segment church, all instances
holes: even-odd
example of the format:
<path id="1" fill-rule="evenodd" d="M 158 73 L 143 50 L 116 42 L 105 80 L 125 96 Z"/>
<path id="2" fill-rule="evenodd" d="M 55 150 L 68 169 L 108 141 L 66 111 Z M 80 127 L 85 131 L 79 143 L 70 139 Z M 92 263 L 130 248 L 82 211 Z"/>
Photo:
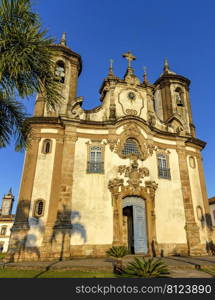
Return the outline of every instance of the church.
<path id="1" fill-rule="evenodd" d="M 125 245 L 131 254 L 142 254 L 147 256 L 174 255 L 206 255 L 206 244 L 214 239 L 214 232 L 212 228 L 201 155 L 206 143 L 196 137 L 192 116 L 189 94 L 190 80 L 172 71 L 165 59 L 162 73 L 154 83 L 149 83 L 145 69 L 142 81 L 135 74 L 132 63 L 136 58 L 131 52 L 123 53 L 126 65 L 124 78 L 120 78 L 116 75 L 111 61 L 108 74 L 104 79 L 99 90 L 101 105 L 89 110 L 82 109 L 83 98 L 77 95 L 77 83 L 82 70 L 82 60 L 80 55 L 69 48 L 66 43 L 66 37 L 64 33 L 61 42 L 52 46 L 55 50 L 55 76 L 61 83 L 64 100 L 56 111 L 48 110 L 41 94 L 37 96 L 34 113 L 30 120 L 33 132 L 31 139 L 31 146 L 26 152 L 21 182 L 17 212 L 12 231 L 7 258 L 14 261 L 68 259 L 72 257 L 103 257 L 111 246 Z"/>

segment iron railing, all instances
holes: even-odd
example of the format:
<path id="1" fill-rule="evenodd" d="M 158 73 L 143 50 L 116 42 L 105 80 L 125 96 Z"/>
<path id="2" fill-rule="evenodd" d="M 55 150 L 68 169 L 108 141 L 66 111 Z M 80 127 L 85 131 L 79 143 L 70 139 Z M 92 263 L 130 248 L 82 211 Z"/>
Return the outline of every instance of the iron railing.
<path id="1" fill-rule="evenodd" d="M 88 161 L 87 166 L 87 173 L 104 173 L 104 162 L 96 162 Z"/>
<path id="2" fill-rule="evenodd" d="M 161 178 L 167 179 L 171 179 L 170 170 L 171 169 L 163 168 L 158 167 L 158 176 Z"/>

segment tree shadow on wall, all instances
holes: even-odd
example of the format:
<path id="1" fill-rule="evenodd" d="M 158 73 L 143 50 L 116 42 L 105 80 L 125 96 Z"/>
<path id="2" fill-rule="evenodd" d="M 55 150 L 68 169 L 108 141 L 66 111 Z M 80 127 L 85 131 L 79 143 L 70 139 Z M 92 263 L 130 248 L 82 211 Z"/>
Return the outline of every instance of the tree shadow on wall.
<path id="1" fill-rule="evenodd" d="M 79 222 L 73 223 L 74 219 L 78 218 L 80 219 L 81 217 L 79 212 L 77 211 L 72 211 L 69 209 L 64 205 L 62 211 L 58 211 L 55 225 L 54 225 L 52 233 L 51 240 L 52 248 L 53 246 L 56 248 L 60 250 L 60 254 L 59 259 L 61 261 L 66 258 L 70 258 L 70 243 L 71 237 L 75 232 L 79 233 L 84 240 L 85 243 L 87 239 L 86 236 L 86 231 L 83 225 Z"/>
<path id="2" fill-rule="evenodd" d="M 22 224 L 24 226 L 17 228 L 18 224 L 15 224 L 15 228 L 13 230 L 15 235 L 10 242 L 10 245 L 7 253 L 6 260 L 6 261 L 11 262 L 23 260 L 27 259 L 28 260 L 36 261 L 40 259 L 40 252 L 38 246 L 36 246 L 38 240 L 38 236 L 34 233 L 29 233 L 29 229 L 32 229 L 33 224 L 38 225 L 39 222 L 41 226 L 37 226 L 37 233 L 41 236 L 44 232 L 44 224 L 40 221 L 42 220 L 38 220 L 35 218 L 31 218 L 28 223 Z M 23 230 L 27 232 L 21 237 L 19 232 Z M 31 224 L 31 226 L 28 225 Z"/>

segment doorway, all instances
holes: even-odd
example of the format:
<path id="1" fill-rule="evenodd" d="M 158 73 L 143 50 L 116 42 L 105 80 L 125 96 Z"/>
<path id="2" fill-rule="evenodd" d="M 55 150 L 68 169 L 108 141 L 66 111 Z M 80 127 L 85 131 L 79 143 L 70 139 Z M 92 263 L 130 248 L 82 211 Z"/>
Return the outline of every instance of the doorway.
<path id="1" fill-rule="evenodd" d="M 140 253 L 143 254 L 147 254 L 148 250 L 148 243 L 147 230 L 146 215 L 145 200 L 139 197 L 130 196 L 123 199 L 123 239 L 125 243 L 128 247 L 129 253 L 136 254 Z"/>

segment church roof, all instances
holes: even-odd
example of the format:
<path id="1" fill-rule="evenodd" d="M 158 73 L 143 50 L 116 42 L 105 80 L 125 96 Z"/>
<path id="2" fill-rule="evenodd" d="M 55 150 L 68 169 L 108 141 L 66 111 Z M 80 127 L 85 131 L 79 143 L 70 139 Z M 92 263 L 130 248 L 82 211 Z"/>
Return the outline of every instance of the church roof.
<path id="1" fill-rule="evenodd" d="M 214 204 L 215 204 L 215 197 L 212 197 L 208 199 L 209 203 L 209 205 Z"/>

